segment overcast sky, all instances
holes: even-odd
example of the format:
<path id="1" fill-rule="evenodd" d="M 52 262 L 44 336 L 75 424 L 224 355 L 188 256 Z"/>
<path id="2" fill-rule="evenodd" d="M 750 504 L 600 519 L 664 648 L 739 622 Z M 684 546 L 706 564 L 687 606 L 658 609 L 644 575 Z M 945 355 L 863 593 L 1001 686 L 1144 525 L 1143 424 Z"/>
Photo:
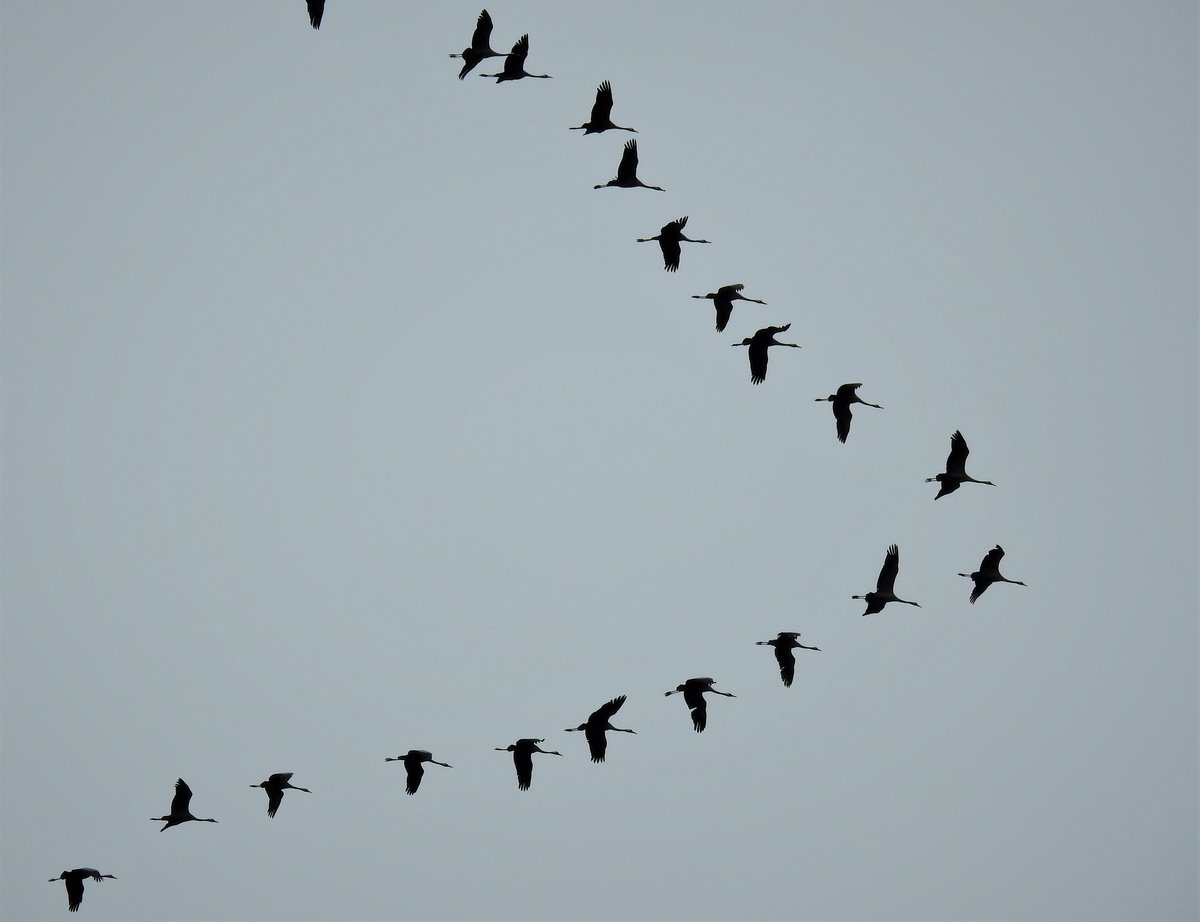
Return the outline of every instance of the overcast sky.
<path id="1" fill-rule="evenodd" d="M 455 79 L 479 6 L 331 0 L 319 33 L 300 2 L 5 2 L 2 12 L 3 566 L 0 915 L 13 920 L 60 918 L 67 910 L 60 870 L 91 865 L 119 879 L 88 885 L 81 913 L 94 920 L 1188 919 L 1197 917 L 1197 5 L 1193 3 L 549 3 L 491 4 L 498 50 L 529 33 L 532 80 Z M 668 191 L 592 189 L 614 176 L 626 134 L 575 132 L 607 78 L 617 123 L 638 128 L 641 178 Z M 590 763 L 582 735 L 563 733 L 616 694 L 627 694 L 605 765 Z M 899 595 L 921 603 L 860 617 L 890 543 L 900 545 Z M 662 694 L 693 675 L 718 679 L 705 734 L 694 734 L 682 699 Z M 954 430 L 966 436 L 975 484 L 933 501 Z M 788 322 L 764 384 L 752 387 L 742 337 Z M 882 410 L 859 408 L 844 446 L 824 396 L 849 381 Z M 684 214 L 692 237 L 672 275 L 647 237 Z M 968 573 L 998 543 L 1010 578 L 970 605 Z M 739 302 L 724 334 L 700 295 L 736 281 L 767 306 Z M 803 631 L 795 685 L 784 689 L 765 638 Z M 442 762 L 408 798 L 394 754 L 427 748 Z M 508 743 L 544 736 L 530 791 L 518 792 Z M 197 822 L 158 832 L 178 776 L 193 788 Z M 282 770 L 313 794 L 288 793 L 273 821 L 255 784 Z"/>

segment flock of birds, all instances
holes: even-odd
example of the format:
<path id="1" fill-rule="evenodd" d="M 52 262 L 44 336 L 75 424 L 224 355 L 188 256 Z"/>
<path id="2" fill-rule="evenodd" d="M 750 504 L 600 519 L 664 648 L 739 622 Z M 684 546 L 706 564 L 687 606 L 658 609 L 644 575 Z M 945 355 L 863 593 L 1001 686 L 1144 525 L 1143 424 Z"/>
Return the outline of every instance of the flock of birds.
<path id="1" fill-rule="evenodd" d="M 497 73 L 480 75 L 500 82 L 525 78 L 547 78 L 551 75 L 528 73 L 524 66 L 529 50 L 529 35 L 522 35 L 506 54 L 490 48 L 493 21 L 485 8 L 479 15 L 470 46 L 449 56 L 464 61 L 458 77 L 463 80 L 484 58 L 504 56 L 503 68 Z M 605 762 L 609 731 L 635 734 L 633 729 L 614 727 L 610 722 L 627 700 L 622 694 L 599 706 L 584 722 L 563 732 L 584 732 L 592 762 Z M 894 594 L 899 568 L 899 548 L 893 543 L 887 550 L 874 590 L 851 598 L 866 601 L 864 616 L 878 613 L 891 602 L 920 606 L 918 602 L 903 599 Z M 935 500 L 958 490 L 963 483 L 994 484 L 968 475 L 965 468 L 969 450 L 961 431 L 954 431 L 944 471 L 926 480 L 941 484 Z M 752 384 L 765 381 L 770 346 L 800 348 L 799 344 L 777 341 L 776 335 L 788 331 L 790 324 L 765 327 L 733 346 L 747 347 Z M 664 695 L 682 694 L 695 732 L 702 733 L 707 727 L 707 693 L 736 698 L 732 693 L 716 689 L 712 677 L 695 677 L 680 684 Z M 678 271 L 682 242 L 708 244 L 708 240 L 688 238 L 683 232 L 689 218 L 685 216 L 665 224 L 654 237 L 638 238 L 637 242 L 659 242 L 666 271 Z M 847 442 L 854 403 L 881 409 L 880 405 L 866 402 L 856 394 L 861 382 L 842 384 L 834 394 L 815 400 L 832 402 L 838 441 Z M 528 790 L 532 782 L 534 753 L 562 756 L 560 752 L 540 748 L 544 738 L 523 738 L 495 751 L 512 752 L 519 790 Z M 969 601 L 974 604 L 993 582 L 1027 585 L 999 573 L 1004 550 L 998 545 L 986 553 L 976 571 L 958 574 L 974 581 Z M 800 644 L 800 632 L 782 631 L 776 638 L 755 643 L 773 647 L 783 686 L 791 687 L 795 673 L 795 649 L 819 651 L 819 647 Z M 613 95 L 609 80 L 598 85 L 589 121 L 571 129 L 590 134 L 610 130 L 637 131 L 611 122 Z M 191 814 L 192 788 L 181 778 L 176 781 L 169 814 L 150 819 L 164 823 L 160 831 L 188 822 L 219 822 Z M 626 141 L 615 178 L 594 187 L 643 188 L 665 192 L 661 187 L 644 183 L 637 177 L 638 155 L 636 138 Z M 724 331 L 732 315 L 733 301 L 767 302 L 742 295 L 743 284 L 731 284 L 692 298 L 712 300 L 716 313 L 716 331 Z M 426 763 L 451 768 L 450 764 L 435 760 L 429 750 L 410 749 L 406 754 L 384 759 L 404 763 L 407 795 L 418 792 Z M 67 869 L 49 882 L 65 881 L 69 911 L 77 911 L 82 903 L 85 880 L 117 879 L 92 868 Z M 312 791 L 291 784 L 292 772 L 279 772 L 251 788 L 262 788 L 268 796 L 267 816 L 274 818 L 287 790 Z M 324 13 L 324 0 L 306 0 L 312 28 L 319 29 Z"/>

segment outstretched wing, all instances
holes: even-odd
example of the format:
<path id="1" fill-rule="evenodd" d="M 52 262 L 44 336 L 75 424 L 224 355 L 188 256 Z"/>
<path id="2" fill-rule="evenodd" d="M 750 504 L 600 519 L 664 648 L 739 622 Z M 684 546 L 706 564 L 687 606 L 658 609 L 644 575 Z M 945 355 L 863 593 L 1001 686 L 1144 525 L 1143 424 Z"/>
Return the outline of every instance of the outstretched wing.
<path id="1" fill-rule="evenodd" d="M 284 793 L 282 787 L 276 786 L 267 787 L 268 801 L 268 805 L 267 814 L 270 819 L 274 817 L 282 801 Z"/>
<path id="2" fill-rule="evenodd" d="M 621 695 L 609 701 L 603 705 L 590 715 L 589 721 L 594 720 L 605 722 L 609 721 L 620 709 L 626 701 L 626 695 Z"/>
<path id="3" fill-rule="evenodd" d="M 997 545 L 985 555 L 979 568 L 981 572 L 998 575 L 1000 563 L 1005 553 L 1001 546 Z"/>
<path id="4" fill-rule="evenodd" d="M 192 792 L 184 780 L 180 777 L 175 784 L 175 793 L 172 800 L 170 813 L 173 815 L 179 815 L 188 813 Z"/>
<path id="5" fill-rule="evenodd" d="M 325 0 L 307 0 L 307 8 L 311 24 L 314 29 L 319 29 L 324 12 Z"/>
<path id="6" fill-rule="evenodd" d="M 490 52 L 490 38 L 494 24 L 488 12 L 485 8 L 479 15 L 476 27 L 472 37 L 471 46 L 474 50 L 482 52 Z"/>
<path id="7" fill-rule="evenodd" d="M 791 648 L 781 644 L 775 644 L 775 657 L 779 666 L 782 681 L 785 687 L 791 687 L 794 678 L 795 660 L 794 655 Z"/>
<path id="8" fill-rule="evenodd" d="M 951 473 L 965 473 L 965 463 L 970 451 L 961 432 L 956 430 L 951 437 L 951 448 L 946 463 L 946 472 Z"/>
<path id="9" fill-rule="evenodd" d="M 852 412 L 849 403 L 838 399 L 833 402 L 833 410 L 836 422 L 837 436 L 840 442 L 845 443 L 849 434 L 852 418 Z M 841 395 L 839 389 L 839 399 Z"/>
<path id="10" fill-rule="evenodd" d="M 605 729 L 590 722 L 585 729 L 585 737 L 588 743 L 592 761 L 597 763 L 605 761 L 607 742 Z"/>
<path id="11" fill-rule="evenodd" d="M 533 768 L 532 752 L 526 749 L 516 749 L 513 754 L 514 761 L 520 790 L 528 790 L 531 784 Z"/>
<path id="12" fill-rule="evenodd" d="M 750 343 L 748 353 L 752 383 L 757 385 L 765 380 L 768 362 L 768 348 L 765 342 L 759 341 Z"/>
<path id="13" fill-rule="evenodd" d="M 893 594 L 895 580 L 898 573 L 898 546 L 894 544 L 889 547 L 877 581 L 877 592 L 888 595 Z"/>
<path id="14" fill-rule="evenodd" d="M 418 761 L 414 760 L 410 761 L 406 760 L 406 770 L 407 774 L 406 793 L 411 796 L 418 790 L 424 773 L 423 765 Z"/>
<path id="15" fill-rule="evenodd" d="M 617 179 L 621 182 L 628 182 L 636 179 L 638 160 L 637 144 L 635 139 L 631 139 L 626 142 L 617 172 Z"/>
<path id="16" fill-rule="evenodd" d="M 609 123 L 613 99 L 611 88 L 609 81 L 605 80 L 598 86 L 595 101 L 592 108 L 590 122 L 594 124 Z"/>

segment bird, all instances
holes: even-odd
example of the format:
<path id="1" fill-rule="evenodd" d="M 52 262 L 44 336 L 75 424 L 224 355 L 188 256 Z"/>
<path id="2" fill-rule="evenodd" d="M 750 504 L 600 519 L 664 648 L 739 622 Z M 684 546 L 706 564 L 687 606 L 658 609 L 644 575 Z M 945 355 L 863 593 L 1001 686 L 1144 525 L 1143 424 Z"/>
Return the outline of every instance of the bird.
<path id="1" fill-rule="evenodd" d="M 551 75 L 527 73 L 524 69 L 524 64 L 529 48 L 529 37 L 526 33 L 514 44 L 512 49 L 506 57 L 501 73 L 492 74 L 481 74 L 485 77 L 495 77 L 497 83 L 529 77 L 542 78 L 550 78 Z"/>
<path id="2" fill-rule="evenodd" d="M 595 185 L 593 189 L 599 189 L 607 187 L 616 187 L 631 188 L 640 187 L 660 191 L 667 191 L 661 187 L 645 184 L 636 175 L 638 160 L 637 143 L 636 139 L 629 139 L 625 144 L 621 160 L 618 167 L 617 176 L 606 183 Z"/>
<path id="3" fill-rule="evenodd" d="M 613 101 L 611 86 L 609 81 L 605 80 L 598 86 L 589 121 L 579 126 L 573 126 L 570 130 L 584 130 L 584 134 L 599 133 L 612 129 L 623 130 L 637 133 L 636 129 L 620 126 L 613 123 L 610 117 Z"/>
<path id="4" fill-rule="evenodd" d="M 605 762 L 607 742 L 605 731 L 610 730 L 621 732 L 636 733 L 633 729 L 617 728 L 612 726 L 610 722 L 611 717 L 618 712 L 626 700 L 626 695 L 621 695 L 604 704 L 590 715 L 586 722 L 574 728 L 567 728 L 566 732 L 584 731 L 589 746 L 592 762 Z"/>
<path id="5" fill-rule="evenodd" d="M 688 222 L 688 217 L 684 216 L 663 226 L 659 234 L 649 238 L 638 238 L 636 242 L 649 242 L 655 240 L 659 241 L 664 260 L 664 269 L 671 272 L 678 271 L 680 256 L 680 241 L 709 244 L 708 240 L 694 240 L 683 235 L 682 231 Z"/>
<path id="6" fill-rule="evenodd" d="M 536 752 L 561 756 L 560 752 L 543 750 L 539 745 L 544 739 L 525 738 L 519 740 L 505 748 L 495 747 L 496 751 L 513 751 L 513 759 L 516 769 L 519 789 L 523 791 L 529 789 L 531 783 L 533 767 L 532 754 Z"/>
<path id="7" fill-rule="evenodd" d="M 452 769 L 451 765 L 433 760 L 431 751 L 414 749 L 401 756 L 385 758 L 385 761 L 403 761 L 407 775 L 406 792 L 409 796 L 415 794 L 419 787 L 424 773 L 421 762 L 427 762 Z"/>
<path id="8" fill-rule="evenodd" d="M 49 883 L 64 880 L 68 897 L 69 911 L 74 912 L 78 911 L 82 901 L 85 889 L 84 882 L 87 878 L 98 882 L 104 879 L 117 879 L 113 874 L 101 874 L 98 870 L 91 868 L 78 868 L 68 871 L 64 870 L 59 877 L 49 879 Z"/>
<path id="9" fill-rule="evenodd" d="M 706 691 L 729 697 L 737 697 L 731 693 L 719 691 L 712 687 L 716 679 L 709 677 L 699 677 L 690 679 L 673 690 L 665 692 L 666 697 L 676 693 L 683 693 L 685 703 L 690 710 L 694 728 L 697 733 L 703 732 L 706 726 L 706 702 L 703 695 Z"/>
<path id="10" fill-rule="evenodd" d="M 852 418 L 851 405 L 857 403 L 876 408 L 883 408 L 879 405 L 871 404 L 860 399 L 856 392 L 857 388 L 862 387 L 861 383 L 848 383 L 840 386 L 836 393 L 824 398 L 815 398 L 815 402 L 829 401 L 833 403 L 833 412 L 835 416 L 838 441 L 845 443 L 849 433 Z"/>
<path id="11" fill-rule="evenodd" d="M 325 0 L 307 0 L 307 7 L 311 25 L 315 29 L 319 29 L 324 12 Z"/>
<path id="12" fill-rule="evenodd" d="M 790 329 L 790 322 L 780 327 L 771 326 L 758 330 L 753 337 L 747 337 L 740 343 L 731 344 L 735 346 L 749 346 L 748 353 L 752 383 L 756 385 L 761 383 L 765 380 L 768 361 L 768 348 L 772 346 L 786 346 L 796 348 L 802 348 L 797 344 L 779 342 L 773 338 L 777 333 L 781 333 Z"/>
<path id="13" fill-rule="evenodd" d="M 488 57 L 503 56 L 504 53 L 493 50 L 490 46 L 490 39 L 493 26 L 492 20 L 487 10 L 483 9 L 477 18 L 477 24 L 472 37 L 471 44 L 460 53 L 450 53 L 450 58 L 461 58 L 464 62 L 458 76 L 461 81 L 479 62 Z"/>
<path id="14" fill-rule="evenodd" d="M 803 645 L 798 642 L 800 632 L 779 632 L 777 638 L 772 640 L 756 642 L 756 645 L 769 645 L 775 647 L 775 657 L 778 664 L 783 685 L 787 687 L 791 686 L 794 678 L 795 660 L 792 650 L 798 648 L 820 652 L 820 648 Z"/>
<path id="15" fill-rule="evenodd" d="M 996 486 L 992 482 L 984 480 L 978 480 L 968 475 L 965 471 L 965 465 L 969 452 L 969 448 L 961 432 L 956 430 L 951 437 L 951 448 L 947 459 L 945 472 L 926 479 L 926 482 L 938 482 L 942 485 L 934 500 L 957 490 L 962 483 L 969 482 Z"/>
<path id="16" fill-rule="evenodd" d="M 765 305 L 767 302 L 760 300 L 745 297 L 739 293 L 745 288 L 742 283 L 721 286 L 717 291 L 702 295 L 693 295 L 692 297 L 698 299 L 709 299 L 713 301 L 716 311 L 716 328 L 718 332 L 724 331 L 732 313 L 733 301 L 742 300 Z"/>
<path id="17" fill-rule="evenodd" d="M 157 821 L 165 821 L 165 825 L 159 831 L 164 831 L 169 827 L 189 821 L 219 822 L 211 818 L 199 818 L 192 815 L 189 808 L 192 792 L 186 782 L 181 777 L 175 784 L 175 792 L 171 804 L 171 812 L 167 815 L 151 819 Z"/>
<path id="18" fill-rule="evenodd" d="M 281 803 L 285 789 L 293 789 L 311 793 L 308 789 L 292 785 L 290 781 L 293 773 L 288 772 L 284 773 L 272 773 L 265 782 L 255 785 L 249 785 L 253 788 L 262 788 L 268 793 L 268 803 L 267 816 L 273 818 L 277 810 Z"/>
<path id="19" fill-rule="evenodd" d="M 1005 582 L 1025 586 L 1024 582 L 1007 578 L 1000 574 L 999 565 L 1005 553 L 1001 545 L 997 545 L 985 555 L 977 571 L 970 573 L 959 573 L 960 576 L 972 578 L 974 585 L 969 602 L 974 603 L 993 582 Z"/>
<path id="20" fill-rule="evenodd" d="M 868 604 L 863 616 L 880 612 L 888 602 L 900 602 L 920 607 L 919 603 L 901 599 L 894 594 L 894 584 L 898 571 L 899 557 L 898 546 L 892 543 L 889 547 L 877 581 L 876 590 L 865 594 L 852 596 L 852 598 L 865 600 Z"/>

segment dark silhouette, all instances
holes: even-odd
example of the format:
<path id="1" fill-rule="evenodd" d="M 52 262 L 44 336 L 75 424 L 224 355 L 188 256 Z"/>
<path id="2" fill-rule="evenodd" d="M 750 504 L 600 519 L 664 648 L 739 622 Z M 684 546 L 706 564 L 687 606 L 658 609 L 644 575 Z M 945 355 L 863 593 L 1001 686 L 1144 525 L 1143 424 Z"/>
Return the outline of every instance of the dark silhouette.
<path id="1" fill-rule="evenodd" d="M 68 897 L 69 911 L 76 912 L 81 904 L 85 889 L 83 880 L 88 879 L 99 881 L 106 879 L 116 879 L 114 875 L 108 874 L 101 874 L 98 870 L 90 868 L 78 868 L 68 871 L 62 871 L 59 877 L 49 879 L 49 883 L 64 880 Z"/>
<path id="2" fill-rule="evenodd" d="M 708 676 L 690 679 L 664 695 L 669 696 L 676 693 L 683 693 L 685 703 L 690 710 L 694 728 L 697 733 L 703 732 L 706 726 L 706 702 L 703 695 L 706 691 L 729 697 L 737 697 L 731 693 L 719 691 L 711 687 L 716 680 Z"/>
<path id="3" fill-rule="evenodd" d="M 609 722 L 612 716 L 617 713 L 626 701 L 626 695 L 620 695 L 603 705 L 591 714 L 586 722 L 574 728 L 567 728 L 567 732 L 584 731 L 589 747 L 592 761 L 597 763 L 605 761 L 607 742 L 605 731 L 610 730 L 621 732 L 636 733 L 633 729 L 615 728 Z"/>
<path id="4" fill-rule="evenodd" d="M 879 405 L 871 404 L 858 397 L 856 390 L 862 383 L 848 383 L 839 387 L 836 393 L 824 398 L 816 398 L 816 402 L 827 401 L 832 402 L 837 428 L 837 437 L 840 442 L 845 443 L 849 433 L 852 418 L 851 405 L 857 403 L 876 408 L 883 408 Z"/>
<path id="5" fill-rule="evenodd" d="M 310 22 L 314 29 L 319 29 L 324 12 L 325 0 L 307 0 L 307 6 Z"/>
<path id="6" fill-rule="evenodd" d="M 609 81 L 605 80 L 598 86 L 589 121 L 579 126 L 573 126 L 570 130 L 584 130 L 584 134 L 599 133 L 612 129 L 623 130 L 636 133 L 636 129 L 615 125 L 611 120 L 610 116 L 613 103 L 612 91 Z"/>
<path id="7" fill-rule="evenodd" d="M 524 69 L 524 64 L 529 48 L 529 37 L 526 33 L 514 44 L 512 49 L 506 58 L 501 72 L 496 74 L 481 74 L 485 77 L 495 77 L 497 83 L 529 77 L 540 78 L 550 78 L 551 75 L 527 73 Z"/>
<path id="8" fill-rule="evenodd" d="M 192 815 L 189 808 L 192 792 L 184 780 L 180 777 L 175 784 L 175 793 L 171 805 L 171 812 L 167 815 L 151 819 L 157 821 L 165 821 L 165 825 L 159 831 L 164 831 L 169 827 L 189 821 L 217 822 L 217 820 L 209 818 L 199 818 Z"/>
<path id="9" fill-rule="evenodd" d="M 798 344 L 790 343 L 781 343 L 774 339 L 775 334 L 787 331 L 790 327 L 790 323 L 779 327 L 770 326 L 759 330 L 751 337 L 747 337 L 740 343 L 731 344 L 735 346 L 749 346 L 748 353 L 752 383 L 756 385 L 762 383 L 765 379 L 768 361 L 768 348 L 772 346 L 784 346 L 796 348 L 801 348 Z"/>
<path id="10" fill-rule="evenodd" d="M 419 787 L 424 773 L 421 762 L 429 762 L 444 767 L 452 768 L 451 765 L 434 760 L 430 751 L 413 749 L 401 756 L 385 758 L 385 761 L 403 761 L 407 775 L 406 792 L 409 796 L 415 794 Z"/>
<path id="11" fill-rule="evenodd" d="M 989 481 L 975 479 L 965 472 L 965 464 L 969 453 L 969 449 L 961 432 L 956 430 L 951 437 L 951 448 L 947 459 L 945 472 L 927 479 L 926 482 L 938 482 L 942 485 L 934 500 L 956 491 L 963 482 L 970 482 L 989 485 L 996 485 Z"/>
<path id="12" fill-rule="evenodd" d="M 311 793 L 308 789 L 291 785 L 290 779 L 294 773 L 289 772 L 285 773 L 272 773 L 267 780 L 259 784 L 250 786 L 264 789 L 268 795 L 268 804 L 267 815 L 272 818 L 276 815 L 276 811 L 281 803 L 285 789 L 293 789 Z"/>
<path id="13" fill-rule="evenodd" d="M 520 790 L 528 790 L 531 784 L 533 767 L 532 754 L 536 752 L 561 756 L 560 752 L 543 750 L 537 745 L 545 739 L 520 739 L 507 747 L 495 747 L 496 751 L 512 751 L 518 780 L 518 786 Z"/>
<path id="14" fill-rule="evenodd" d="M 1001 546 L 997 545 L 985 555 L 977 571 L 970 573 L 959 573 L 960 576 L 972 578 L 974 586 L 969 602 L 974 603 L 993 582 L 1005 582 L 1025 586 L 1026 584 L 1021 581 L 1009 579 L 1000 574 L 999 567 L 1005 552 Z"/>
<path id="15" fill-rule="evenodd" d="M 485 8 L 479 15 L 470 45 L 459 54 L 451 53 L 450 57 L 463 59 L 464 63 L 458 76 L 461 81 L 479 62 L 488 57 L 503 56 L 504 53 L 493 50 L 490 46 L 490 39 L 493 27 L 492 19 Z"/>
<path id="16" fill-rule="evenodd" d="M 683 235 L 682 231 L 689 219 L 685 216 L 663 226 L 659 234 L 649 238 L 638 238 L 636 242 L 649 242 L 655 240 L 659 241 L 664 261 L 664 268 L 671 273 L 678 270 L 680 257 L 680 242 L 683 241 L 706 244 L 711 242 L 706 240 L 693 240 Z"/>
<path id="17" fill-rule="evenodd" d="M 716 328 L 718 332 L 724 331 L 732 313 L 733 301 L 742 300 L 765 305 L 767 302 L 756 299 L 747 298 L 740 294 L 745 285 L 739 283 L 720 287 L 717 291 L 703 295 L 693 295 L 692 297 L 698 299 L 709 299 L 713 301 L 716 311 Z"/>
<path id="18" fill-rule="evenodd" d="M 800 632 L 780 632 L 775 640 L 756 642 L 756 645 L 769 645 L 775 647 L 775 657 L 778 664 L 783 685 L 789 688 L 792 684 L 794 677 L 795 661 L 793 649 L 798 648 L 820 652 L 819 648 L 806 646 L 798 642 Z"/>
<path id="19" fill-rule="evenodd" d="M 641 187 L 661 191 L 667 191 L 661 187 L 645 184 L 636 175 L 638 160 L 637 143 L 636 139 L 629 139 L 625 145 L 621 160 L 619 164 L 616 177 L 606 183 L 594 186 L 594 190 L 609 187 L 617 187 L 630 188 Z"/>
<path id="20" fill-rule="evenodd" d="M 898 563 L 899 557 L 897 545 L 893 544 L 889 547 L 877 581 L 876 590 L 863 595 L 851 596 L 855 599 L 864 599 L 868 604 L 863 616 L 880 612 L 888 602 L 900 602 L 920 607 L 918 603 L 900 599 L 894 593 L 894 584 L 898 571 Z"/>

